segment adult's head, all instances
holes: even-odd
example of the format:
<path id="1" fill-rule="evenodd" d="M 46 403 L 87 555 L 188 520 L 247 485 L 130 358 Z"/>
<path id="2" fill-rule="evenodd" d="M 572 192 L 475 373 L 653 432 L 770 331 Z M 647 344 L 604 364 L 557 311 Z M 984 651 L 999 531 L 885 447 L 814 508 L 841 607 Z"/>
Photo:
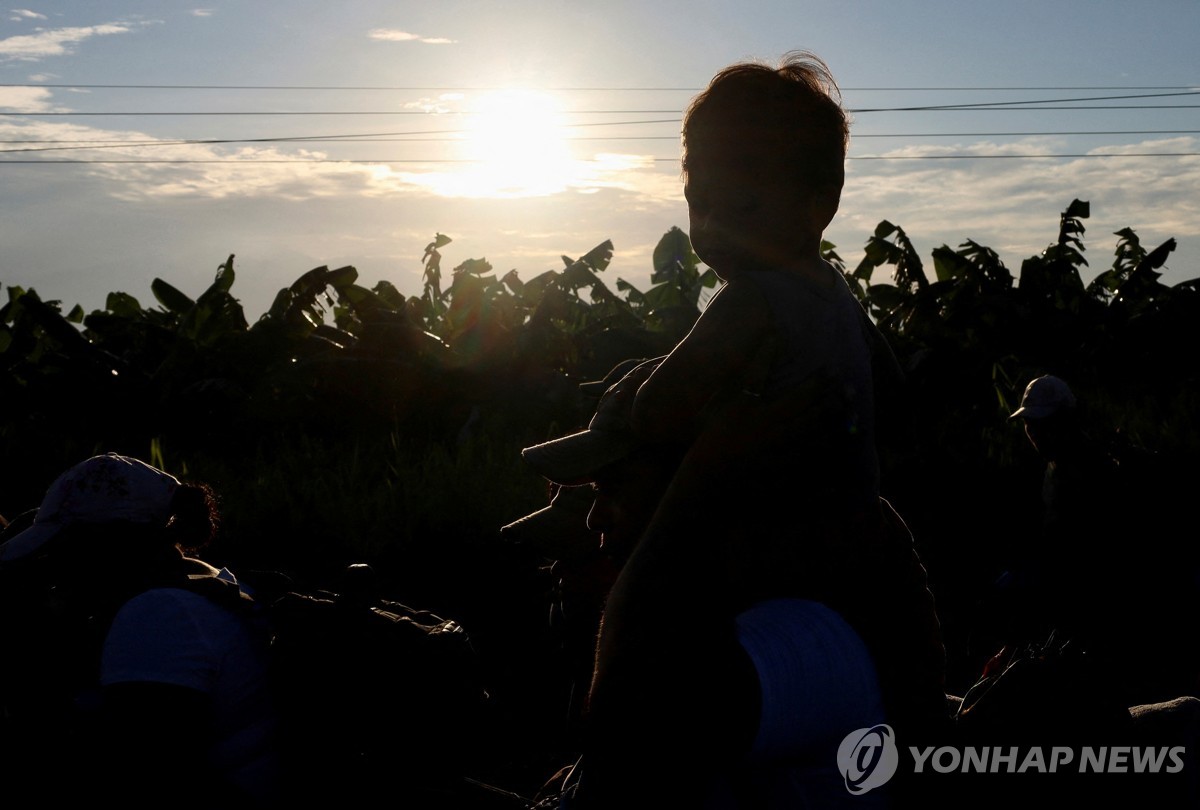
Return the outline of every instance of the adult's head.
<path id="1" fill-rule="evenodd" d="M 634 432 L 631 423 L 633 401 L 638 388 L 662 360 L 656 358 L 637 365 L 609 387 L 601 397 L 594 415 L 584 430 L 524 449 L 521 456 L 537 472 L 553 483 L 566 488 L 591 486 L 592 503 L 586 519 L 588 528 L 601 535 L 601 548 L 618 559 L 627 555 L 646 526 L 682 457 L 684 448 L 671 444 L 648 443 Z"/>
<path id="2" fill-rule="evenodd" d="M 212 541 L 217 521 L 216 499 L 211 489 L 204 484 L 186 484 L 162 470 L 137 459 L 113 453 L 90 457 L 62 473 L 49 487 L 29 526 L 0 543 L 0 565 L 6 568 L 49 558 L 68 578 L 73 570 L 84 580 L 117 571 L 130 576 L 140 575 L 160 564 L 180 559 L 182 554 L 198 551 Z"/>
<path id="3" fill-rule="evenodd" d="M 1020 405 L 1008 418 L 1023 420 L 1026 436 L 1035 449 L 1047 460 L 1054 461 L 1069 447 L 1069 443 L 1078 437 L 1077 399 L 1069 386 L 1063 379 L 1053 375 L 1042 375 L 1031 380 L 1024 390 Z"/>
<path id="4" fill-rule="evenodd" d="M 819 249 L 821 235 L 837 211 L 844 182 L 844 162 L 849 140 L 849 119 L 841 105 L 840 92 L 825 62 L 811 53 L 798 51 L 787 54 L 777 66 L 754 62 L 740 62 L 721 70 L 686 109 L 682 134 L 683 159 L 682 170 L 690 216 L 690 236 L 697 255 L 720 274 L 784 265 Z"/>

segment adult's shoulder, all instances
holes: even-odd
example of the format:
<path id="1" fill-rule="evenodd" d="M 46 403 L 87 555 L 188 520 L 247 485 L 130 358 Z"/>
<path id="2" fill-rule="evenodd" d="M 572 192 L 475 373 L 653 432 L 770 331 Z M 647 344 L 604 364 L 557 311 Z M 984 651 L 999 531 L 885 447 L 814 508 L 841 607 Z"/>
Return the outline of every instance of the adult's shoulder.
<path id="1" fill-rule="evenodd" d="M 109 641 L 118 640 L 126 644 L 151 639 L 156 643 L 170 642 L 181 644 L 196 642 L 214 643 L 215 639 L 241 632 L 243 625 L 241 618 L 232 610 L 196 592 L 181 587 L 158 587 L 141 592 L 124 603 L 115 615 L 109 630 Z"/>

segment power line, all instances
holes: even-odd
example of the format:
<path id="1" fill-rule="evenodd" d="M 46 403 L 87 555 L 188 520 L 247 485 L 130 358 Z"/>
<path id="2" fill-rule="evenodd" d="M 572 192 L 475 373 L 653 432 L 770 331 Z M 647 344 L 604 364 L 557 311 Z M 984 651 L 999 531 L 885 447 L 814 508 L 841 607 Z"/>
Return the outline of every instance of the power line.
<path id="1" fill-rule="evenodd" d="M 987 107 L 1003 107 L 1029 103 L 1048 104 L 1071 103 L 1082 101 L 1115 100 L 1124 100 L 1140 98 L 1158 98 L 1200 95 L 1200 91 L 1194 91 L 1165 93 L 1120 95 L 1116 96 L 1095 96 L 1089 97 L 1049 99 L 1028 101 L 1028 100 L 1005 102 L 976 102 L 954 105 L 928 105 L 900 108 L 859 109 L 855 112 L 900 111 L 919 111 L 943 109 L 973 109 Z"/>
<path id="2" fill-rule="evenodd" d="M 1161 153 L 1152 152 L 1150 153 L 1085 153 L 1063 154 L 1009 154 L 987 155 L 938 155 L 916 156 L 848 156 L 847 160 L 922 160 L 987 159 L 1045 159 L 1108 158 L 1136 157 L 1140 158 L 1159 157 L 1177 157 L 1200 156 L 1200 152 L 1183 152 Z"/>
<path id="3" fill-rule="evenodd" d="M 409 110 L 291 111 L 58 111 L 0 112 L 0 117 L 153 117 L 182 116 L 373 116 L 488 115 L 488 113 L 459 111 L 442 113 Z M 974 112 L 980 111 L 1003 112 L 1015 110 L 1058 111 L 1069 110 L 1133 110 L 1164 109 L 1194 109 L 1200 106 L 1183 104 L 1158 105 L 990 106 L 986 103 L 959 105 L 938 105 L 886 108 L 849 108 L 846 113 L 853 114 L 892 112 Z M 558 115 L 596 115 L 675 114 L 678 110 L 617 109 L 613 110 L 576 110 L 563 112 Z M 1038 102 L 1019 102 L 1025 105 Z"/>
<path id="4" fill-rule="evenodd" d="M 399 86 L 379 85 L 369 86 L 335 85 L 220 85 L 198 84 L 142 84 L 0 83 L 0 87 L 27 88 L 85 89 L 223 90 L 341 91 L 417 91 L 440 92 L 465 91 L 504 91 L 512 88 L 501 86 Z M 861 92 L 1012 91 L 1111 91 L 1142 90 L 1155 91 L 1196 89 L 1196 85 L 1170 86 L 949 86 L 903 87 L 887 86 L 841 87 L 842 92 Z M 699 92 L 700 87 L 577 87 L 555 86 L 542 89 L 548 92 Z"/>
<path id="5" fill-rule="evenodd" d="M 83 165 L 106 164 L 348 164 L 474 164 L 490 162 L 485 160 L 451 159 L 337 159 L 325 158 L 257 159 L 86 159 L 51 159 L 0 159 L 0 164 L 66 164 Z M 1111 158 L 1155 158 L 1200 156 L 1200 152 L 1175 152 L 1167 153 L 1152 152 L 1148 153 L 1098 153 L 1042 154 L 960 155 L 893 156 L 848 156 L 846 160 L 901 161 L 924 160 L 1048 159 Z M 654 162 L 677 162 L 679 158 L 650 158 Z M 597 159 L 584 159 L 580 162 L 597 162 Z"/>
<path id="6" fill-rule="evenodd" d="M 1125 100 L 1145 98 L 1159 98 L 1200 95 L 1200 90 L 1182 92 L 1135 94 L 995 102 L 972 102 L 961 104 L 921 105 L 908 107 L 852 108 L 846 111 L 851 114 L 882 112 L 900 112 L 1002 109 L 1072 110 L 1081 109 L 1163 109 L 1163 105 L 1104 105 L 1099 107 L 1079 106 L 1075 102 Z M 478 111 L 450 111 L 442 113 L 432 113 L 425 110 L 337 111 L 185 111 L 40 111 L 5 113 L 25 117 L 130 116 L 202 116 L 337 115 L 456 115 L 488 115 Z M 559 115 L 674 114 L 677 110 L 620 110 L 583 110 L 563 111 Z M 1166 108 L 1189 108 L 1194 105 L 1166 105 Z M 1032 107 L 1023 106 L 1028 104 L 1039 105 Z M 1050 106 L 1068 104 L 1073 106 Z"/>
<path id="7" fill-rule="evenodd" d="M 0 153 L 60 151 L 192 145 L 215 145 L 241 143 L 428 143 L 461 144 L 466 142 L 449 138 L 425 138 L 399 137 L 411 134 L 457 134 L 466 130 L 448 130 L 440 132 L 404 133 L 361 133 L 340 135 L 286 136 L 268 137 L 115 141 L 93 141 L 73 139 L 47 140 L 30 139 L 0 140 L 0 145 L 15 144 L 31 144 L 35 146 L 12 149 L 0 149 Z M 949 133 L 871 133 L 854 135 L 854 139 L 873 138 L 897 139 L 902 138 L 992 137 L 1077 136 L 1200 134 L 1200 130 L 1078 130 L 1072 131 L 979 132 Z M 678 140 L 678 135 L 645 135 L 641 136 L 577 136 L 561 138 L 565 142 Z"/>
<path id="8" fill-rule="evenodd" d="M 852 139 L 871 138 L 913 138 L 936 137 L 1019 137 L 1042 136 L 1085 136 L 1120 135 L 1199 134 L 1200 130 L 1078 130 L 1076 131 L 1048 131 L 949 133 L 875 133 L 853 134 Z"/>
<path id="9" fill-rule="evenodd" d="M 473 130 L 428 130 L 422 131 L 379 133 L 357 133 L 341 135 L 301 136 L 281 136 L 249 138 L 148 140 L 142 141 L 99 141 L 97 146 L 88 141 L 75 139 L 63 140 L 22 140 L 0 141 L 0 143 L 69 143 L 82 145 L 62 148 L 81 149 L 133 146 L 186 145 L 207 145 L 232 143 L 334 142 L 419 142 L 464 143 L 464 141 L 448 138 L 410 138 L 401 136 L 418 135 L 441 135 L 469 133 Z M 681 119 L 643 121 L 605 122 L 569 125 L 573 127 L 616 126 L 643 124 L 680 123 Z M 617 140 L 664 139 L 677 140 L 679 135 L 669 136 L 596 136 L 585 138 L 564 138 L 561 140 Z M 28 151 L 24 150 L 0 150 L 5 151 Z"/>
<path id="10" fill-rule="evenodd" d="M 972 112 L 979 111 L 1002 112 L 1015 110 L 1050 111 L 1077 110 L 1122 110 L 1153 109 L 1194 109 L 1200 105 L 1174 104 L 1176 105 L 1101 105 L 1079 106 L 1010 106 L 1006 107 L 968 106 L 939 106 L 900 108 L 882 108 L 847 110 L 852 113 L 891 112 L 911 111 L 930 112 L 954 112 L 965 111 Z"/>
<path id="11" fill-rule="evenodd" d="M 67 111 L 19 112 L 0 112 L 0 116 L 29 117 L 120 116 L 300 116 L 308 115 L 317 116 L 333 116 L 337 115 L 352 116 L 370 115 L 375 116 L 406 116 L 410 115 L 427 116 L 435 115 L 446 116 L 489 115 L 489 113 L 466 111 L 458 111 L 435 113 L 418 110 L 352 110 L 348 111 L 103 111 L 97 112 Z M 583 110 L 560 113 L 564 115 L 633 114 L 677 114 L 680 110 Z"/>

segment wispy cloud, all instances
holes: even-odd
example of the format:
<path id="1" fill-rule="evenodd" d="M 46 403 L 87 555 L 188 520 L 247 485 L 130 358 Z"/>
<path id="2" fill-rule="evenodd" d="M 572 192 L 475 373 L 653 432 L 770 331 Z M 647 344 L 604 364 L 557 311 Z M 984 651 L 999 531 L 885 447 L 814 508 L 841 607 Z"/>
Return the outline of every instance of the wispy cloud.
<path id="1" fill-rule="evenodd" d="M 28 113 L 33 112 L 47 112 L 57 110 L 50 103 L 51 91 L 45 88 L 27 87 L 0 87 L 0 114 L 11 113 L 17 111 Z"/>
<path id="2" fill-rule="evenodd" d="M 27 9 L 12 9 L 10 12 L 10 20 L 15 21 L 20 21 L 32 19 L 43 20 L 47 19 L 46 15 Z"/>
<path id="3" fill-rule="evenodd" d="M 31 35 L 21 35 L 0 39 L 0 61 L 36 61 L 50 57 L 66 55 L 74 52 L 75 46 L 93 37 L 125 33 L 131 31 L 130 26 L 119 23 L 108 23 L 94 26 L 51 29 L 43 30 Z"/>
<path id="4" fill-rule="evenodd" d="M 435 98 L 424 97 L 414 101 L 407 102 L 402 105 L 403 109 L 419 110 L 424 112 L 444 114 L 453 111 L 459 103 L 463 101 L 465 97 L 462 93 L 444 93 Z"/>
<path id="5" fill-rule="evenodd" d="M 414 41 L 433 45 L 452 44 L 456 41 L 442 37 L 428 37 L 396 29 L 377 28 L 368 32 L 368 37 L 373 40 L 395 42 Z"/>
<path id="6" fill-rule="evenodd" d="M 197 8 L 190 10 L 190 14 L 197 17 L 211 17 L 214 13 L 214 9 L 210 8 Z"/>

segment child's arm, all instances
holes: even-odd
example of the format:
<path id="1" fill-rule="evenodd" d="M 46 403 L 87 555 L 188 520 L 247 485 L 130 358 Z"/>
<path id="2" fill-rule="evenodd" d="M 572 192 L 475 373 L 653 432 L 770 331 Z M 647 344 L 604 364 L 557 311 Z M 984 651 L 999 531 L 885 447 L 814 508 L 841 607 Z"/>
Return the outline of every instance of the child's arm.
<path id="1" fill-rule="evenodd" d="M 717 394 L 742 386 L 753 359 L 770 335 L 770 312 L 766 301 L 756 285 L 730 279 L 711 300 L 691 330 L 676 346 L 638 390 L 632 412 L 633 427 L 638 434 L 652 441 L 691 441 L 702 425 L 704 412 Z"/>

